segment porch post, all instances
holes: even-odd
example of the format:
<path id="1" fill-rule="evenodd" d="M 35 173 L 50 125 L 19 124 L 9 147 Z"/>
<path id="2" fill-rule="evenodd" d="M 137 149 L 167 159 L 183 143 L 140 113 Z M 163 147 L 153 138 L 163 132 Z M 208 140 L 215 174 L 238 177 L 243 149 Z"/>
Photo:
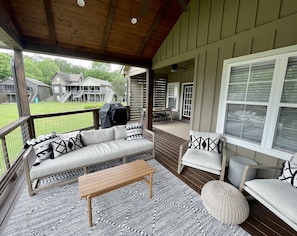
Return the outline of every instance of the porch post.
<path id="1" fill-rule="evenodd" d="M 150 130 L 152 130 L 152 125 L 153 115 L 152 110 L 153 112 L 153 87 L 154 71 L 150 68 L 148 68 L 146 72 L 146 128 Z"/>
<path id="2" fill-rule="evenodd" d="M 14 50 L 14 63 L 12 64 L 13 76 L 15 87 L 15 93 L 16 95 L 19 114 L 19 117 L 26 116 L 30 116 L 30 111 L 28 98 L 26 82 L 25 75 L 23 59 L 22 51 L 18 50 Z"/>

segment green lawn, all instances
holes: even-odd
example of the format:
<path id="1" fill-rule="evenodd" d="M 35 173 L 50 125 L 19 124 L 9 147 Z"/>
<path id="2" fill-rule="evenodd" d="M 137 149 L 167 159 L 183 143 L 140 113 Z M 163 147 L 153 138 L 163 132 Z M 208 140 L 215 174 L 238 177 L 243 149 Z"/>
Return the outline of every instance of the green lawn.
<path id="1" fill-rule="evenodd" d="M 54 102 L 42 102 L 38 103 L 34 103 L 30 104 L 30 107 L 31 115 L 52 113 L 70 111 L 78 110 L 82 110 L 97 107 L 102 107 L 103 103 L 86 103 L 70 102 L 66 103 Z M 17 104 L 0 104 L 0 127 L 2 127 L 18 119 L 19 115 L 18 116 L 18 111 Z"/>
<path id="2" fill-rule="evenodd" d="M 36 135 L 44 134 L 52 131 L 61 132 L 64 130 L 78 129 L 88 127 L 93 124 L 93 117 L 86 113 L 86 114 L 81 115 L 82 117 L 74 122 L 69 122 L 65 123 L 60 117 L 38 120 L 35 123 Z M 30 104 L 31 115 L 53 113 L 71 111 L 88 109 L 93 108 L 98 108 L 102 107 L 103 103 L 70 103 L 48 102 L 42 102 L 38 103 Z M 19 127 L 6 136 L 7 147 L 7 151 L 9 155 L 9 160 L 11 165 L 15 161 L 20 151 L 23 147 L 23 142 L 21 134 L 21 129 Z M 0 104 L 0 127 L 3 127 L 14 121 L 18 119 L 18 109 L 16 104 Z M 0 143 L 0 179 L 6 171 L 2 146 L 2 143 Z"/>

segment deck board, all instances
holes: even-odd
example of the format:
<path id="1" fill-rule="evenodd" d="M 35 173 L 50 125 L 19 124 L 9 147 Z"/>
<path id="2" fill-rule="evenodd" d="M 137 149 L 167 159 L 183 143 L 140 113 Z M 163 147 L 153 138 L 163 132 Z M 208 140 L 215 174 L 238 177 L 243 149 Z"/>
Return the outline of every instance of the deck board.
<path id="1" fill-rule="evenodd" d="M 156 151 L 156 160 L 165 167 L 176 176 L 186 183 L 193 189 L 200 194 L 202 188 L 204 184 L 211 180 L 219 179 L 219 176 L 199 170 L 189 167 L 185 166 L 180 176 L 177 173 L 177 167 L 179 151 L 179 147 L 185 140 L 174 135 L 165 132 L 160 129 L 154 127 Z M 250 207 L 250 215 L 246 221 L 240 225 L 244 229 L 252 235 L 296 235 L 296 231 L 289 226 L 285 223 L 273 213 L 263 206 L 262 204 L 255 200 L 251 200 L 253 201 L 249 201 Z"/>
<path id="2" fill-rule="evenodd" d="M 188 167 L 184 167 L 183 171 L 180 176 L 177 173 L 177 167 L 179 147 L 186 140 L 161 130 L 154 127 L 153 130 L 155 134 L 156 156 L 156 160 L 193 189 L 200 194 L 204 184 L 211 180 L 218 179 L 219 177 L 213 174 Z M 296 231 L 285 223 L 274 214 L 257 201 L 250 201 L 250 215 L 246 221 L 240 225 L 244 229 L 252 235 L 296 235 Z M 18 198 L 17 196 L 25 183 L 25 179 L 24 174 L 21 174 L 16 182 L 14 189 L 10 193 L 7 199 L 14 199 L 14 201 L 6 201 L 1 207 L 0 217 L 2 226 L 7 222 L 7 218 L 9 218 L 9 212 L 13 207 Z"/>

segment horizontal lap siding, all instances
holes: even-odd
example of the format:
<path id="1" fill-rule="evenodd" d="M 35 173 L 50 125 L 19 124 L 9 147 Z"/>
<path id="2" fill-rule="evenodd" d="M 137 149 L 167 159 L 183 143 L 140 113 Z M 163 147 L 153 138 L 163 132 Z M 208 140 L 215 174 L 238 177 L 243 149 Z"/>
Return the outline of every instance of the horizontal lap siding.
<path id="1" fill-rule="evenodd" d="M 176 24 L 154 57 L 153 61 L 153 65 L 158 67 L 158 63 L 163 64 L 170 63 L 173 57 L 180 61 L 195 58 L 197 62 L 194 73 L 194 94 L 192 115 L 192 128 L 205 131 L 215 131 L 216 127 L 221 81 L 222 68 L 224 60 L 231 58 L 264 51 L 296 44 L 297 42 L 296 24 L 297 20 L 297 1 L 293 0 L 224 0 L 191 0 L 189 10 L 185 12 Z M 233 154 L 241 155 L 245 155 L 261 163 L 266 163 L 269 159 L 264 155 L 240 148 L 231 149 Z"/>

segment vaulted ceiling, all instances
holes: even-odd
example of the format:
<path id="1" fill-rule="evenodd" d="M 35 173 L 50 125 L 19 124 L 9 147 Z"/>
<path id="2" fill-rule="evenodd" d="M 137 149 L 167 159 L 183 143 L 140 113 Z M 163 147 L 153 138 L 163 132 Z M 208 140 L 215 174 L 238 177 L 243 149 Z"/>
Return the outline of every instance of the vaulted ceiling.
<path id="1" fill-rule="evenodd" d="M 150 67 L 153 57 L 172 28 L 184 10 L 185 11 L 190 0 L 85 0 L 85 6 L 81 7 L 77 4 L 77 0 L 0 0 L 0 48 L 20 49 L 25 51 L 29 51 L 74 57 L 129 65 Z M 133 17 L 137 18 L 137 24 L 130 23 Z"/>

